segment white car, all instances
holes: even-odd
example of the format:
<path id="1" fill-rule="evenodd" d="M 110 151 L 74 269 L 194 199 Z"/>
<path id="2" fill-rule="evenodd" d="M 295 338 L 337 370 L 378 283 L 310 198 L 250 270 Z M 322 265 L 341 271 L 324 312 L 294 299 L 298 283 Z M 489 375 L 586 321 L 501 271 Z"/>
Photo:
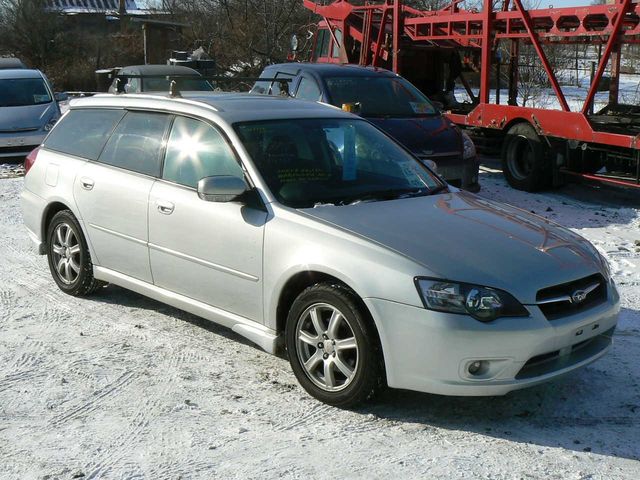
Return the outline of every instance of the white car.
<path id="1" fill-rule="evenodd" d="M 315 397 L 334 406 L 350 406 L 369 398 L 382 386 L 450 395 L 498 395 L 557 377 L 598 359 L 610 348 L 619 310 L 619 297 L 604 258 L 582 237 L 529 213 L 448 186 L 403 147 L 365 120 L 329 106 L 281 97 L 203 94 L 189 99 L 138 95 L 97 96 L 75 101 L 39 149 L 29 156 L 22 201 L 25 224 L 40 253 L 47 254 L 52 275 L 61 290 L 72 295 L 90 295 L 108 281 L 222 324 L 272 353 L 286 347 L 293 371 L 304 388 Z"/>

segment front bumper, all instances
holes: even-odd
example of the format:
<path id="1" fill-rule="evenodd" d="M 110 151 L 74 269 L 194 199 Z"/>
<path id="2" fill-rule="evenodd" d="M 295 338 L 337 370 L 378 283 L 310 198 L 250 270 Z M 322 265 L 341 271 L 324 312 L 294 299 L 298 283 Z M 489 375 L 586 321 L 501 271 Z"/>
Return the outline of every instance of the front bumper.
<path id="1" fill-rule="evenodd" d="M 421 160 L 431 160 L 435 162 L 437 166 L 437 173 L 450 184 L 461 189 L 475 193 L 480 190 L 479 179 L 479 161 L 477 157 L 464 160 L 460 155 L 451 156 L 447 155 L 442 157 L 434 156 L 428 157 L 424 156 L 420 156 Z"/>
<path id="2" fill-rule="evenodd" d="M 42 143 L 47 134 L 48 133 L 41 130 L 35 130 L 33 131 L 10 133 L 0 133 L 0 158 L 19 157 L 23 157 L 27 155 Z"/>
<path id="3" fill-rule="evenodd" d="M 464 315 L 448 314 L 374 298 L 365 299 L 365 303 L 374 317 L 383 348 L 388 385 L 392 387 L 445 395 L 474 396 L 503 395 L 511 391 L 545 382 L 595 361 L 610 349 L 619 311 L 619 296 L 612 285 L 607 301 L 589 310 L 549 322 L 537 306 L 526 306 L 532 316 L 525 318 L 503 318 L 484 324 Z M 483 366 L 475 375 L 469 373 L 469 364 L 481 361 Z"/>

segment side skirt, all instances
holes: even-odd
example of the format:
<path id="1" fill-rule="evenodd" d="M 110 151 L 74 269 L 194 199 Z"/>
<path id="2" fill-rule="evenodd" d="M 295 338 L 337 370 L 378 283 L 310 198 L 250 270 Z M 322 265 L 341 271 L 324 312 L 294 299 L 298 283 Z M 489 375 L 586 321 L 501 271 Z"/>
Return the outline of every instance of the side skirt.
<path id="1" fill-rule="evenodd" d="M 276 350 L 278 337 L 274 331 L 246 318 L 209 305 L 204 303 L 145 282 L 106 268 L 94 265 L 94 278 L 118 285 L 156 300 L 204 318 L 228 328 L 256 344 L 269 353 L 275 354 Z"/>

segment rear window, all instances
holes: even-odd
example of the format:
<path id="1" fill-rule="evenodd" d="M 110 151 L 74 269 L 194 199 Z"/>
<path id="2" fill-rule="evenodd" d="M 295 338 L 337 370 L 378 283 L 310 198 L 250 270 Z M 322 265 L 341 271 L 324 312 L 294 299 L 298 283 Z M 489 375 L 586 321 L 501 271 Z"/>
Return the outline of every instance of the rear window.
<path id="1" fill-rule="evenodd" d="M 94 109 L 72 110 L 62 118 L 44 142 L 44 146 L 52 150 L 85 158 L 91 160 L 96 160 L 99 156 L 112 131 L 124 115 L 124 110 Z"/>
<path id="2" fill-rule="evenodd" d="M 126 116 L 118 125 L 99 158 L 99 162 L 152 176 L 159 176 L 161 167 L 161 155 L 163 140 L 171 119 L 170 115 L 160 113 L 138 112 L 128 112 Z"/>

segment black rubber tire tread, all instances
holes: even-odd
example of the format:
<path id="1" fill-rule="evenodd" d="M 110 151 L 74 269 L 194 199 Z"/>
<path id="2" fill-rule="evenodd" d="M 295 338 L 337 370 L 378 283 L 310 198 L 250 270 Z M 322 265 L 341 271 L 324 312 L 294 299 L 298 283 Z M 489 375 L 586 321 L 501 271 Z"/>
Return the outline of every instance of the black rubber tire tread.
<path id="1" fill-rule="evenodd" d="M 93 265 L 90 256 L 87 243 L 80 226 L 76 218 L 70 210 L 63 210 L 56 213 L 51 220 L 47 229 L 47 255 L 49 266 L 53 279 L 61 290 L 66 293 L 73 296 L 79 297 L 91 295 L 107 284 L 94 278 L 93 273 Z M 53 264 L 52 249 L 52 238 L 54 234 L 56 226 L 62 223 L 66 223 L 70 225 L 75 234 L 80 246 L 80 264 L 81 268 L 78 277 L 74 283 L 69 285 L 62 282 L 58 277 Z"/>
<path id="2" fill-rule="evenodd" d="M 377 331 L 368 311 L 362 302 L 352 290 L 343 285 L 334 283 L 324 282 L 309 287 L 300 293 L 293 303 L 288 314 L 285 333 L 287 350 L 290 363 L 294 373 L 302 387 L 312 396 L 325 403 L 340 408 L 351 408 L 370 400 L 386 386 L 384 379 L 384 366 L 379 337 Z M 327 392 L 316 386 L 307 376 L 298 358 L 296 351 L 297 344 L 295 336 L 297 322 L 300 316 L 313 303 L 326 303 L 337 307 L 349 320 L 359 348 L 358 370 L 356 376 L 344 390 L 337 392 Z"/>
<path id="3" fill-rule="evenodd" d="M 535 192 L 550 188 L 553 181 L 551 160 L 549 154 L 549 149 L 542 138 L 539 136 L 531 124 L 525 122 L 521 122 L 511 127 L 506 134 L 503 145 L 501 156 L 503 173 L 510 186 L 516 189 L 531 192 Z M 527 141 L 534 154 L 534 164 L 531 172 L 526 178 L 518 178 L 511 172 L 508 161 L 509 151 L 513 143 L 522 140 Z"/>

